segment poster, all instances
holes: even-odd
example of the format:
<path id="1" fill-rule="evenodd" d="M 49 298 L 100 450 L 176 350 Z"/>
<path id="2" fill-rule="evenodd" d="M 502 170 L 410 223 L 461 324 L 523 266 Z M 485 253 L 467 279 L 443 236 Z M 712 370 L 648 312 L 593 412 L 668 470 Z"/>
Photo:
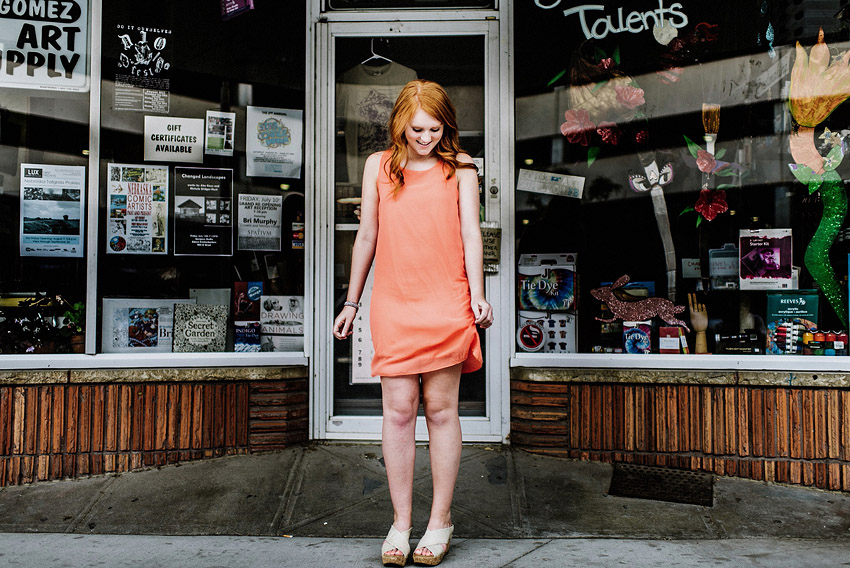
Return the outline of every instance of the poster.
<path id="1" fill-rule="evenodd" d="M 168 166 L 158 166 L 123 164 L 108 164 L 107 208 L 106 253 L 121 254 L 167 254 L 168 196 Z"/>
<path id="2" fill-rule="evenodd" d="M 265 195 L 239 194 L 238 213 L 237 246 L 238 250 L 265 251 L 281 251 L 282 224 L 282 195 Z"/>
<path id="3" fill-rule="evenodd" d="M 175 171 L 174 198 L 175 215 L 174 228 L 174 255 L 230 256 L 233 252 L 233 224 L 232 220 L 233 170 L 227 169 L 176 167 Z"/>
<path id="4" fill-rule="evenodd" d="M 234 133 L 236 117 L 235 113 L 227 112 L 211 111 L 206 111 L 204 152 L 210 155 L 233 156 L 234 148 Z"/>
<path id="5" fill-rule="evenodd" d="M 303 129 L 303 111 L 297 110 L 255 107 L 247 106 L 246 140 L 247 176 L 299 178 L 301 174 Z"/>
<path id="6" fill-rule="evenodd" d="M 741 230 L 739 234 L 739 249 L 740 253 L 739 266 L 740 290 L 769 290 L 792 289 L 792 229 L 782 229 Z"/>
<path id="7" fill-rule="evenodd" d="M 199 163 L 203 162 L 204 126 L 205 122 L 201 119 L 145 116 L 144 161 L 159 161 Z"/>
<path id="8" fill-rule="evenodd" d="M 39 2 L 19 0 L 0 2 L 0 84 L 0 88 L 40 89 L 85 92 L 89 91 L 88 54 L 88 2 L 73 1 Z"/>
<path id="9" fill-rule="evenodd" d="M 131 24 L 117 24 L 114 36 L 119 45 L 119 53 L 115 77 L 113 109 L 119 111 L 153 112 L 167 114 L 170 106 L 170 71 L 172 56 L 171 29 L 142 26 Z"/>
<path id="10" fill-rule="evenodd" d="M 20 256 L 83 257 L 83 250 L 85 215 L 85 166 L 70 166 L 31 164 L 23 163 L 21 167 L 20 248 Z"/>
<path id="11" fill-rule="evenodd" d="M 174 312 L 175 304 L 195 304 L 195 299 L 162 299 L 104 298 L 102 314 L 102 352 L 107 353 L 125 353 L 172 352 Z"/>

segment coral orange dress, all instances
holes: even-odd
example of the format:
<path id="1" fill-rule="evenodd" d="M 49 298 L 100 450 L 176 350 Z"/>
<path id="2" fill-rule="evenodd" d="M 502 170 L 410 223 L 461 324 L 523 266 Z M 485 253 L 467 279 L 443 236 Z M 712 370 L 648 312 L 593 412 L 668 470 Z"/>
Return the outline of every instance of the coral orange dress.
<path id="1" fill-rule="evenodd" d="M 374 281 L 370 311 L 371 330 L 374 349 L 371 370 L 373 376 L 395 376 L 417 374 L 441 369 L 461 363 L 463 373 L 481 369 L 482 359 L 479 337 L 475 327 L 461 235 L 457 174 L 447 181 L 442 161 L 424 171 L 404 169 L 405 184 L 395 196 L 386 168 L 390 155 L 389 150 L 382 155 L 377 181 L 378 199 L 378 231 L 374 264 Z"/>

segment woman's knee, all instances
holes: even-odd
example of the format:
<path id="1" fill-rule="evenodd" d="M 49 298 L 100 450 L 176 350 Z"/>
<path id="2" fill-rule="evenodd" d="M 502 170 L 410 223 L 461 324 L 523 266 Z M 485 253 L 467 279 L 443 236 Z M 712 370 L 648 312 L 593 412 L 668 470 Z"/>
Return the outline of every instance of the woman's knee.
<path id="1" fill-rule="evenodd" d="M 443 425 L 459 421 L 458 408 L 457 401 L 451 398 L 442 397 L 427 398 L 424 402 L 424 408 L 426 420 L 430 427 Z"/>

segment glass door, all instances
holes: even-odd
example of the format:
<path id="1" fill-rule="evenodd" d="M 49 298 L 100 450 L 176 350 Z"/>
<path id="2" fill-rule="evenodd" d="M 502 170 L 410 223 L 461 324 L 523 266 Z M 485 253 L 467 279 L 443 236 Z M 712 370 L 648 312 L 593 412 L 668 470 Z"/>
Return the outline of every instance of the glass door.
<path id="1" fill-rule="evenodd" d="M 387 122 L 397 95 L 405 83 L 418 78 L 436 81 L 445 87 L 456 107 L 462 148 L 476 160 L 479 170 L 482 222 L 500 225 L 498 190 L 488 200 L 489 188 L 498 186 L 499 173 L 497 169 L 499 118 L 497 27 L 493 22 L 417 22 L 406 23 L 336 22 L 319 25 L 316 97 L 317 119 L 317 212 L 320 228 L 316 283 L 324 311 L 316 314 L 318 344 L 314 353 L 317 376 L 315 438 L 376 439 L 380 437 L 381 400 L 379 378 L 369 376 L 372 352 L 369 322 L 371 275 L 361 299 L 362 307 L 351 339 L 336 342 L 330 333 L 330 324 L 346 298 L 352 246 L 357 233 L 362 172 L 367 156 L 388 147 Z M 502 367 L 492 364 L 462 377 L 460 410 L 466 440 L 501 440 L 501 379 L 489 370 Z M 485 360 L 502 359 L 494 331 L 480 332 Z M 497 267 L 493 266 L 494 273 L 487 276 L 488 299 L 495 304 L 500 293 Z M 416 426 L 419 439 L 427 436 L 423 417 Z"/>

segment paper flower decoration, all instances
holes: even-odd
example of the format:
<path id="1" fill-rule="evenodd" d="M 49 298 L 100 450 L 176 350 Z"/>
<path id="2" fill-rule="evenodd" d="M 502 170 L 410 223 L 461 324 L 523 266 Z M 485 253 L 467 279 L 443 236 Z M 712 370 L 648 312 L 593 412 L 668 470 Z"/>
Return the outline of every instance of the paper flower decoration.
<path id="1" fill-rule="evenodd" d="M 704 173 L 712 173 L 717 165 L 714 155 L 703 149 L 698 149 L 696 160 L 697 168 Z"/>
<path id="2" fill-rule="evenodd" d="M 728 209 L 728 205 L 726 201 L 726 192 L 722 190 L 701 189 L 698 201 L 693 208 L 706 220 L 711 221 L 719 214 L 726 212 Z"/>
<path id="3" fill-rule="evenodd" d="M 590 137 L 596 126 L 590 119 L 588 111 L 584 109 L 570 109 L 565 112 L 565 116 L 566 122 L 562 123 L 560 128 L 561 132 L 567 139 L 570 143 L 579 144 L 587 147 L 590 143 Z"/>

